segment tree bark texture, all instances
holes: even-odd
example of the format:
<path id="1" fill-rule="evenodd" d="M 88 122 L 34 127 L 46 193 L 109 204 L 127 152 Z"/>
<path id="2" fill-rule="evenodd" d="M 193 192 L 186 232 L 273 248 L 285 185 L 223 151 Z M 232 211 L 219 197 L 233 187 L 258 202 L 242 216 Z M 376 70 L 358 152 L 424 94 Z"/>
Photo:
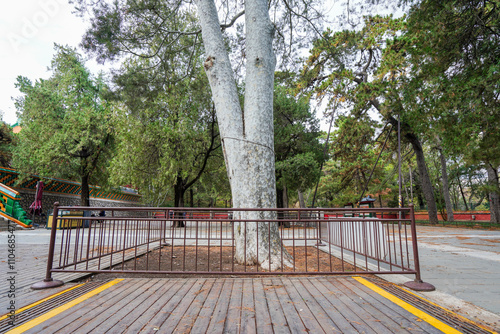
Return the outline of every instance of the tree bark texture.
<path id="1" fill-rule="evenodd" d="M 274 28 L 269 18 L 266 0 L 245 0 L 246 50 L 247 60 L 244 110 L 241 109 L 233 72 L 222 34 L 214 0 L 196 0 L 198 9 L 206 55 L 204 66 L 208 77 L 217 114 L 226 167 L 230 183 L 234 208 L 276 208 L 276 198 L 274 156 L 273 99 L 275 56 L 272 47 Z M 235 220 L 241 219 L 250 220 L 245 223 L 235 222 L 235 257 L 238 262 L 251 265 L 258 263 L 265 269 L 275 270 L 290 263 L 288 254 L 284 254 L 285 263 L 281 263 L 281 242 L 277 223 L 257 223 L 250 221 L 257 219 L 276 219 L 276 213 L 270 211 L 234 212 Z"/>
<path id="2" fill-rule="evenodd" d="M 81 176 L 81 196 L 80 200 L 81 202 L 81 206 L 88 207 L 90 206 L 90 202 L 89 197 L 90 199 L 89 177 L 90 178 L 88 174 L 85 174 Z"/>
<path id="3" fill-rule="evenodd" d="M 419 179 L 421 183 L 421 188 L 426 201 L 429 218 L 429 222 L 432 224 L 438 224 L 438 214 L 432 184 L 429 176 L 421 143 L 417 135 L 404 128 L 409 128 L 409 125 L 402 122 L 401 125 L 404 135 L 404 136 L 412 146 L 416 156 L 417 165 L 419 173 Z M 398 120 L 391 116 L 389 120 L 393 126 L 397 126 L 397 121 Z M 377 106 L 372 102 L 372 103 L 377 109 Z"/>
<path id="4" fill-rule="evenodd" d="M 453 207 L 450 196 L 449 186 L 449 182 L 448 178 L 446 160 L 441 145 L 438 145 L 439 154 L 440 156 L 441 168 L 441 172 L 443 188 L 443 196 L 445 201 L 447 216 L 447 221 L 453 222 L 454 220 Z"/>
<path id="5" fill-rule="evenodd" d="M 306 206 L 304 198 L 302 191 L 298 190 L 298 194 L 299 204 L 300 208 L 305 208 Z"/>
<path id="6" fill-rule="evenodd" d="M 438 222 L 437 208 L 435 200 L 433 188 L 430 179 L 426 165 L 425 159 L 422 147 L 419 140 L 415 135 L 411 134 L 406 134 L 405 136 L 410 142 L 413 148 L 416 155 L 416 159 L 422 185 L 422 191 L 424 195 L 426 201 L 429 218 L 429 222 L 432 224 L 437 224 Z"/>
<path id="7" fill-rule="evenodd" d="M 186 189 L 184 180 L 183 179 L 181 175 L 179 174 L 176 179 L 176 183 L 174 186 L 174 206 L 177 207 L 184 207 L 184 197 Z M 180 220 L 176 220 L 174 224 L 175 227 L 185 227 L 184 221 Z M 184 218 L 183 217 L 183 213 L 179 211 L 175 211 L 175 218 L 180 219 Z"/>
<path id="8" fill-rule="evenodd" d="M 490 220 L 493 223 L 500 223 L 500 193 L 499 182 L 498 167 L 494 168 L 489 164 L 487 164 L 488 184 L 491 189 L 489 193 L 489 197 L 490 211 L 491 215 Z"/>

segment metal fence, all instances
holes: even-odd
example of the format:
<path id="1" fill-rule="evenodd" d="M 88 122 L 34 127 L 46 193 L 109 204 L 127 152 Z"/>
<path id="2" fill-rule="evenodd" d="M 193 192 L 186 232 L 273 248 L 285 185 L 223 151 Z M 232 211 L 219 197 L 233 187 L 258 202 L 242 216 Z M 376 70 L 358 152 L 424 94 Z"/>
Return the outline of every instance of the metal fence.
<path id="1" fill-rule="evenodd" d="M 183 208 L 118 208 L 62 207 L 55 205 L 52 222 L 46 280 L 50 280 L 52 272 L 125 273 L 150 273 L 157 274 L 264 275 L 275 274 L 298 275 L 353 274 L 414 274 L 420 280 L 416 233 L 412 207 L 401 209 L 215 209 Z M 234 260 L 240 246 L 245 254 L 253 245 L 257 248 L 257 259 L 254 264 L 242 264 Z M 241 229 L 249 232 L 243 244 L 235 242 L 235 233 Z M 107 215 L 94 217 L 78 214 L 82 212 L 98 212 L 103 210 Z M 280 242 L 276 243 L 267 237 L 274 232 L 279 234 Z M 281 259 L 279 265 L 272 268 L 261 263 L 276 263 L 276 257 Z"/>

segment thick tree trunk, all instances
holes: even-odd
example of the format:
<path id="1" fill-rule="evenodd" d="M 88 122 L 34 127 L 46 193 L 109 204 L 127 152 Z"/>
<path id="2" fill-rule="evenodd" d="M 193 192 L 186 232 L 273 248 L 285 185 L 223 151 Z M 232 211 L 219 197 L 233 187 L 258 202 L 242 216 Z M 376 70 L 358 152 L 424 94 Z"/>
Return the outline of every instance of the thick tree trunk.
<path id="1" fill-rule="evenodd" d="M 446 160 L 441 146 L 442 145 L 438 144 L 438 148 L 440 157 L 441 165 L 441 170 L 443 189 L 443 196 L 445 201 L 447 217 L 447 221 L 453 222 L 454 220 L 453 207 L 450 196 L 449 185 L 447 170 Z"/>
<path id="2" fill-rule="evenodd" d="M 460 176 L 457 176 L 457 179 L 458 183 L 462 198 L 465 208 L 466 211 L 470 211 L 469 210 L 467 202 L 463 189 L 461 182 Z"/>
<path id="3" fill-rule="evenodd" d="M 428 172 L 422 147 L 419 139 L 416 134 L 411 132 L 411 127 L 406 123 L 402 122 L 401 127 L 403 130 L 404 136 L 411 144 L 416 155 L 417 165 L 419 173 L 419 178 L 421 185 L 421 189 L 427 203 L 429 218 L 430 223 L 436 224 L 438 223 L 437 210 L 434 193 Z M 380 111 L 380 103 L 375 99 L 370 102 L 376 109 Z M 395 127 L 397 126 L 398 120 L 391 116 L 388 121 Z"/>
<path id="4" fill-rule="evenodd" d="M 491 215 L 491 219 L 490 217 L 492 223 L 500 223 L 500 193 L 499 182 L 498 167 L 493 168 L 490 164 L 487 164 L 488 184 L 490 188 L 489 197 L 490 209 Z"/>
<path id="5" fill-rule="evenodd" d="M 203 38 L 207 58 L 204 65 L 212 91 L 212 95 L 216 108 L 227 172 L 230 182 L 234 208 L 276 208 L 276 198 L 274 156 L 273 97 L 275 58 L 272 48 L 274 28 L 269 18 L 267 4 L 264 0 L 245 0 L 246 51 L 247 61 L 244 111 L 241 110 L 233 73 L 221 31 L 215 4 L 213 0 L 196 0 Z M 281 254 L 282 244 L 279 235 L 278 223 L 258 222 L 237 223 L 238 219 L 277 219 L 274 211 L 258 211 L 247 213 L 235 212 L 235 258 L 239 263 L 252 264 L 259 263 L 264 269 L 275 270 L 286 265 L 290 267 L 291 263 L 289 254 L 284 254 L 285 263 L 281 263 Z"/>
<path id="6" fill-rule="evenodd" d="M 287 208 L 289 207 L 288 196 L 286 184 L 287 183 L 283 182 L 283 195 L 282 193 L 283 199 L 283 208 Z"/>
<path id="7" fill-rule="evenodd" d="M 89 175 L 86 174 L 81 176 L 81 199 L 80 197 L 81 202 L 81 206 L 86 206 L 86 207 L 90 206 L 90 202 L 89 197 L 90 197 L 89 180 Z"/>
<path id="8" fill-rule="evenodd" d="M 419 171 L 422 187 L 422 191 L 424 195 L 426 201 L 429 218 L 429 222 L 432 224 L 438 224 L 437 208 L 435 200 L 434 193 L 426 165 L 423 150 L 419 140 L 415 135 L 411 134 L 406 134 L 405 136 L 411 143 L 413 148 L 416 155 L 417 166 Z"/>
<path id="9" fill-rule="evenodd" d="M 419 179 L 421 182 L 421 189 L 424 195 L 427 204 L 427 208 L 429 216 L 429 222 L 432 224 L 438 224 L 438 213 L 431 181 L 428 172 L 426 165 L 424 154 L 419 138 L 415 134 L 410 131 L 408 124 L 402 123 L 401 124 L 403 130 L 404 136 L 409 142 L 412 146 L 416 156 L 417 165 L 419 173 Z M 397 126 L 397 119 L 391 117 L 389 120 L 393 126 Z"/>
<path id="10" fill-rule="evenodd" d="M 283 198 L 283 190 L 279 188 L 276 189 L 277 195 L 277 200 L 276 198 L 277 208 L 282 208 L 284 207 Z"/>
<path id="11" fill-rule="evenodd" d="M 300 208 L 306 208 L 306 206 L 304 198 L 302 191 L 298 190 L 298 194 L 299 204 Z"/>
<path id="12" fill-rule="evenodd" d="M 186 190 L 185 187 L 184 181 L 180 175 L 178 175 L 176 180 L 176 184 L 174 186 L 174 206 L 177 207 L 184 207 L 184 195 Z M 173 225 L 176 227 L 185 227 L 184 221 L 180 220 L 176 220 Z M 184 218 L 183 217 L 183 213 L 179 211 L 175 211 L 175 218 L 180 219 Z"/>

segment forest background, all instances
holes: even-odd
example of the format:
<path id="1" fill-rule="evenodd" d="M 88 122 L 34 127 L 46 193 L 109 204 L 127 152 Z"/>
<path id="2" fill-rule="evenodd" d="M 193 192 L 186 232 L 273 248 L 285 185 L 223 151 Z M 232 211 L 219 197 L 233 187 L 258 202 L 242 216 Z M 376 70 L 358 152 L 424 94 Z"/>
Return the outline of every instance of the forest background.
<path id="1" fill-rule="evenodd" d="M 491 220 L 498 223 L 500 219 L 499 187 L 500 143 L 499 81 L 500 57 L 499 1 L 430 1 L 380 2 L 375 4 L 398 15 L 370 15 L 375 5 L 367 1 L 343 3 L 333 25 L 323 14 L 326 4 L 318 1 L 270 1 L 271 18 L 276 29 L 273 47 L 277 58 L 273 97 L 276 200 L 278 207 L 302 206 L 341 207 L 369 195 L 376 200 L 376 206 L 394 207 L 398 206 L 398 182 L 402 185 L 404 204 L 414 203 L 418 209 L 428 210 L 431 223 L 441 212 L 449 220 L 453 220 L 453 210 L 491 210 Z M 16 102 L 22 132 L 14 135 L 6 125 L 1 128 L 1 165 L 18 169 L 24 177 L 32 174 L 76 180 L 84 185 L 97 184 L 106 187 L 129 185 L 139 190 L 146 204 L 156 206 L 231 206 L 231 192 L 225 167 L 217 117 L 204 66 L 206 61 L 196 10 L 185 1 L 120 1 L 113 3 L 75 0 L 76 11 L 89 19 L 89 28 L 81 42 L 85 53 L 102 63 L 115 64 L 110 72 L 94 75 L 86 68 L 83 56 L 71 47 L 55 44 L 50 79 L 19 77 L 16 84 L 21 93 Z M 227 6 L 219 14 L 242 105 L 244 104 L 246 54 L 243 15 L 237 6 Z M 317 108 L 332 125 L 330 134 L 320 130 Z M 401 167 L 397 155 L 398 118 L 401 126 Z M 82 205 L 88 203 L 88 195 L 82 190 Z"/>

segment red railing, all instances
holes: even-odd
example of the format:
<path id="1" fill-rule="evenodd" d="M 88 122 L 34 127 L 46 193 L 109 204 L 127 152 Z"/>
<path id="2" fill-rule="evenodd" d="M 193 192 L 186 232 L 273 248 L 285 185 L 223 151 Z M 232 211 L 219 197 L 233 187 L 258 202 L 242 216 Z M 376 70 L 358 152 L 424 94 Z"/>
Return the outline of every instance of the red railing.
<path id="1" fill-rule="evenodd" d="M 413 208 L 395 209 L 220 209 L 176 208 L 124 208 L 60 207 L 56 205 L 54 210 L 46 280 L 51 280 L 51 272 L 126 273 L 132 272 L 159 274 L 259 275 L 280 274 L 293 275 L 358 274 L 415 274 L 420 281 L 418 254 Z M 247 263 L 246 253 L 254 244 L 257 249 L 257 259 L 245 265 L 237 262 L 234 255 L 242 249 Z M 252 227 L 255 231 L 257 239 L 248 237 L 243 244 L 235 242 L 235 230 L 250 231 Z M 96 214 L 104 209 L 106 216 L 88 217 L 75 217 L 70 214 L 76 211 Z M 277 244 L 264 237 L 276 230 L 281 240 Z M 392 213 L 397 213 L 398 218 L 393 218 Z M 255 219 L 256 215 L 266 219 Z"/>

